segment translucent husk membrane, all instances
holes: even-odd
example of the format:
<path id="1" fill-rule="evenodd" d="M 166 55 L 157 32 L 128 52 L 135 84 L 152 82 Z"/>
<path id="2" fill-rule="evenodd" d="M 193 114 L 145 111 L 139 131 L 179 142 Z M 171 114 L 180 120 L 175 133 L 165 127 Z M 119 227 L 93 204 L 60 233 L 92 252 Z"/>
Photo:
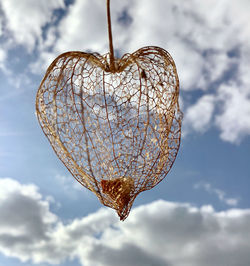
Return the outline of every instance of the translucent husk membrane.
<path id="1" fill-rule="evenodd" d="M 116 210 L 122 221 L 127 218 L 134 200 L 139 193 L 152 188 L 166 176 L 176 157 L 180 143 L 182 114 L 179 109 L 178 99 L 179 93 L 179 82 L 174 62 L 168 52 L 158 47 L 144 47 L 133 53 L 124 55 L 121 59 L 114 59 L 114 67 L 110 69 L 110 53 L 103 55 L 79 52 L 67 52 L 57 57 L 49 67 L 37 93 L 36 106 L 37 115 L 41 126 L 50 143 L 58 156 L 78 182 L 96 194 L 101 203 Z"/>

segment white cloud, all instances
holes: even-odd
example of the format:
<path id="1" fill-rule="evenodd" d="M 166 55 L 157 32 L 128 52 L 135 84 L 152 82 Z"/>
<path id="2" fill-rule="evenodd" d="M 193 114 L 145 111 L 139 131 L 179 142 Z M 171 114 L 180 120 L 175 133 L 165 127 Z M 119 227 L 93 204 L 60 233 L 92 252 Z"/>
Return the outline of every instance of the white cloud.
<path id="1" fill-rule="evenodd" d="M 6 59 L 6 55 L 5 51 L 1 50 L 0 51 L 0 62 L 4 61 Z"/>
<path id="2" fill-rule="evenodd" d="M 24 45 L 31 52 L 34 48 L 36 41 L 41 41 L 42 37 L 43 27 L 48 23 L 53 21 L 53 12 L 55 9 L 64 8 L 64 0 L 59 0 L 49 1 L 43 0 L 39 1 L 27 0 L 18 1 L 14 0 L 2 0 L 1 3 L 2 11 L 4 15 L 6 22 L 6 31 L 10 32 L 14 41 L 18 44 Z"/>
<path id="3" fill-rule="evenodd" d="M 3 18 L 4 17 L 0 16 L 0 38 L 2 36 L 3 32 Z"/>
<path id="4" fill-rule="evenodd" d="M 70 5 L 65 16 L 61 20 L 58 27 L 51 27 L 48 31 L 45 41 L 40 43 L 40 55 L 35 64 L 35 70 L 32 65 L 33 72 L 40 73 L 41 69 L 45 69 L 51 63 L 53 58 L 59 54 L 68 51 L 77 50 L 87 52 L 87 51 L 96 52 L 103 54 L 109 52 L 106 10 L 106 2 L 95 0 L 91 1 L 81 0 L 76 0 L 74 4 Z M 123 1 L 121 0 L 117 0 L 113 3 L 111 0 L 112 21 L 114 45 L 115 49 L 123 50 L 124 43 L 126 43 L 128 38 L 126 33 L 128 26 L 123 24 L 121 20 L 124 11 L 132 8 L 134 0 Z"/>
<path id="5" fill-rule="evenodd" d="M 43 199 L 36 186 L 32 184 L 27 185 L 23 185 L 13 179 L 7 178 L 1 178 L 0 183 L 0 252 L 8 256 L 18 257 L 20 260 L 25 261 L 29 259 L 30 255 L 29 253 L 33 246 L 35 247 L 37 242 L 43 242 L 47 240 L 52 228 L 52 226 L 56 221 L 58 217 L 49 211 L 49 202 Z"/>
<path id="6" fill-rule="evenodd" d="M 5 50 L 1 47 L 0 50 L 0 69 L 3 69 L 4 67 L 4 62 L 7 56 L 7 54 Z M 3 25 L 4 21 L 2 16 L 1 15 L 1 4 L 0 7 L 0 38 L 2 37 L 3 33 Z"/>
<path id="7" fill-rule="evenodd" d="M 79 1 L 79 0 L 75 2 L 75 4 L 70 6 L 68 14 L 61 22 L 59 26 L 59 30 L 60 38 L 56 44 L 56 50 L 61 51 L 86 49 L 97 50 L 105 45 L 104 39 L 107 36 L 105 24 L 106 22 L 105 12 L 103 12 L 105 9 L 105 3 L 95 0 L 90 2 L 88 1 Z"/>
<path id="8" fill-rule="evenodd" d="M 60 38 L 56 41 L 55 50 L 62 52 L 69 50 L 90 50 L 96 52 L 103 53 L 108 52 L 108 33 L 107 29 L 106 6 L 106 2 L 97 0 L 87 1 L 78 0 L 72 5 L 71 5 L 66 16 L 62 20 L 58 28 Z M 111 1 L 111 13 L 113 24 L 114 39 L 118 39 L 118 43 L 125 33 L 126 27 L 121 27 L 121 23 L 118 23 L 118 19 L 121 15 L 121 12 L 131 7 L 133 0 L 126 1 L 118 0 L 114 2 Z M 115 43 L 115 48 L 123 48 L 116 46 L 119 44 Z"/>
<path id="9" fill-rule="evenodd" d="M 187 109 L 185 113 L 184 122 L 184 134 L 188 132 L 190 130 L 190 126 L 193 130 L 200 132 L 203 132 L 209 127 L 212 120 L 212 118 L 215 106 L 215 97 L 212 95 L 207 95 L 200 97 L 196 103 L 188 108 Z"/>
<path id="10" fill-rule="evenodd" d="M 222 109 L 221 113 L 216 115 L 216 124 L 221 131 L 221 135 L 220 135 L 223 140 L 228 141 L 232 143 L 240 143 L 245 136 L 250 135 L 250 87 L 239 86 L 236 84 L 225 85 L 221 86 L 218 93 L 221 105 L 221 109 Z M 248 84 L 245 85 L 248 86 Z"/>
<path id="11" fill-rule="evenodd" d="M 76 192 L 80 192 L 82 196 L 83 194 L 87 197 L 92 196 L 92 192 L 85 188 L 71 176 L 67 176 L 58 174 L 56 176 L 56 181 L 57 181 L 59 186 L 61 190 L 62 188 L 67 195 L 68 196 L 73 199 L 75 199 L 80 195 Z"/>
<path id="12" fill-rule="evenodd" d="M 51 52 L 49 52 L 45 51 L 40 54 L 39 60 L 30 64 L 29 68 L 31 72 L 35 74 L 43 72 L 45 72 L 49 65 L 50 64 L 52 63 L 56 56 L 55 53 Z"/>
<path id="13" fill-rule="evenodd" d="M 84 266 L 99 266 L 136 265 L 143 266 L 152 265 L 199 266 L 222 265 L 232 266 L 239 265 L 245 266 L 250 264 L 249 250 L 250 246 L 249 240 L 250 234 L 250 209 L 232 209 L 217 213 L 211 206 L 204 206 L 198 208 L 189 204 L 168 202 L 161 200 L 135 208 L 125 222 L 120 222 L 114 211 L 107 208 L 103 208 L 96 212 L 80 219 L 76 219 L 67 224 L 63 224 L 49 209 L 49 201 L 45 200 L 34 185 L 23 185 L 11 179 L 0 179 L 1 198 L 0 205 L 0 252 L 8 256 L 16 257 L 23 261 L 31 260 L 35 263 L 61 263 L 66 259 L 78 259 Z"/>
<path id="14" fill-rule="evenodd" d="M 132 11 L 134 22 L 132 26 L 133 30 L 129 44 L 131 48 L 136 49 L 136 47 L 151 44 L 155 44 L 165 48 L 169 49 L 176 61 L 180 76 L 183 89 L 195 89 L 200 88 L 208 91 L 210 83 L 215 77 L 215 73 L 218 71 L 217 75 L 222 74 L 224 70 L 228 68 L 228 57 L 227 52 L 231 50 L 240 41 L 236 38 L 232 39 L 232 33 L 237 34 L 234 17 L 228 14 L 227 9 L 230 8 L 230 1 L 207 1 L 200 5 L 198 1 L 194 0 L 183 3 L 184 2 L 169 1 L 163 2 L 159 0 L 153 1 L 145 0 L 142 8 L 140 1 L 136 1 L 135 7 Z M 211 78 L 208 72 L 213 72 Z M 202 82 L 205 77 L 207 82 Z M 236 2 L 241 5 L 240 1 Z"/>
<path id="15" fill-rule="evenodd" d="M 7 56 L 6 50 L 5 52 L 3 49 L 0 49 L 0 69 L 4 69 L 4 62 Z"/>
<path id="16" fill-rule="evenodd" d="M 239 199 L 237 198 L 232 198 L 226 197 L 226 193 L 222 190 L 217 188 L 212 187 L 211 184 L 207 183 L 198 183 L 193 187 L 196 189 L 201 189 L 199 188 L 206 189 L 204 190 L 211 194 L 215 194 L 221 202 L 222 202 L 228 205 L 228 206 L 232 206 L 234 207 L 238 205 Z"/>
<path id="17" fill-rule="evenodd" d="M 230 1 L 230 5 L 228 9 L 228 10 L 230 13 L 230 17 L 234 18 L 237 17 L 237 20 L 233 21 L 236 26 L 238 30 L 238 35 L 240 38 L 242 42 L 246 42 L 249 40 L 250 34 L 249 12 L 250 8 L 250 2 L 247 0 L 241 0 L 237 2 L 234 1 Z"/>

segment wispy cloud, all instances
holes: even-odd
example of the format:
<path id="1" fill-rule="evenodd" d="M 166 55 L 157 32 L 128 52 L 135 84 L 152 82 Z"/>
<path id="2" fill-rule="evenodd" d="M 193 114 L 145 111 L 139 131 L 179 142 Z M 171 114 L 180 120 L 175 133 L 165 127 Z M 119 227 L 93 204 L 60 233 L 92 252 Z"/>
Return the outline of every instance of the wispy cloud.
<path id="1" fill-rule="evenodd" d="M 142 266 L 157 265 L 161 266 L 172 265 L 189 265 L 196 266 L 219 265 L 250 265 L 249 251 L 250 247 L 249 237 L 250 209 L 235 209 L 217 212 L 210 206 L 195 207 L 190 204 L 168 202 L 161 200 L 142 206 L 133 209 L 128 219 L 124 222 L 120 222 L 114 211 L 107 208 L 103 208 L 93 214 L 77 219 L 65 224 L 50 210 L 50 199 L 43 197 L 36 186 L 31 184 L 25 185 L 9 178 L 1 178 L 0 183 L 0 252 L 8 256 L 17 258 L 24 262 L 59 264 L 66 259 L 78 259 L 81 264 L 87 266 L 117 266 L 138 265 Z M 215 190 L 219 197 L 225 201 L 225 197 L 221 191 Z M 206 185 L 207 190 L 211 191 L 211 187 Z"/>
<path id="2" fill-rule="evenodd" d="M 29 132 L 22 132 L 12 131 L 0 130 L 0 137 L 16 136 L 21 136 L 26 134 Z"/>
<path id="3" fill-rule="evenodd" d="M 91 195 L 92 192 L 91 192 L 85 188 L 70 175 L 66 176 L 65 175 L 57 174 L 55 178 L 56 178 L 56 180 L 67 195 L 72 198 L 76 198 L 77 196 L 77 192 L 84 193 L 85 196 Z"/>
<path id="4" fill-rule="evenodd" d="M 227 197 L 225 192 L 223 190 L 216 188 L 212 187 L 212 185 L 208 183 L 202 183 L 202 182 L 194 185 L 194 188 L 197 189 L 203 189 L 207 192 L 211 194 L 216 195 L 219 200 L 229 206 L 237 206 L 239 201 L 239 198 L 235 198 Z"/>

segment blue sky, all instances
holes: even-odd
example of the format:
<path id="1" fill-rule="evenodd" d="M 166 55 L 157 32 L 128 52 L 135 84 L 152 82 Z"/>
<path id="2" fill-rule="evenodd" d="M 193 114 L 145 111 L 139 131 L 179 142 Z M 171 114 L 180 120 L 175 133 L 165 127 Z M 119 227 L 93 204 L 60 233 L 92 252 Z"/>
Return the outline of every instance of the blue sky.
<path id="1" fill-rule="evenodd" d="M 140 194 L 135 201 L 131 213 L 125 222 L 120 222 L 114 210 L 102 207 L 95 195 L 76 182 L 56 156 L 42 132 L 35 115 L 35 95 L 46 69 L 54 58 L 61 53 L 69 50 L 94 51 L 104 55 L 108 50 L 105 1 L 95 0 L 68 1 L 0 0 L 0 266 L 63 265 L 77 266 L 136 265 L 207 266 L 211 265 L 246 266 L 250 265 L 249 245 L 250 203 L 249 189 L 250 185 L 250 78 L 249 72 L 250 52 L 250 25 L 249 18 L 250 2 L 246 0 L 233 1 L 197 0 L 180 1 L 122 0 L 111 1 L 115 54 L 121 55 L 148 45 L 157 45 L 169 51 L 176 63 L 181 85 L 181 107 L 184 115 L 181 147 L 174 165 L 166 178 L 152 190 Z"/>

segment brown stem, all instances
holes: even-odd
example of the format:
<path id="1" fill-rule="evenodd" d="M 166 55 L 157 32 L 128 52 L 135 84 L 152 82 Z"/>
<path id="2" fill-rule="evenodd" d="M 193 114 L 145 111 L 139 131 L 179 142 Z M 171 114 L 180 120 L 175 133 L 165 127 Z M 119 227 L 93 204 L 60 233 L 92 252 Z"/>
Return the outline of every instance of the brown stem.
<path id="1" fill-rule="evenodd" d="M 107 12 L 108 28 L 109 41 L 110 57 L 110 68 L 111 72 L 115 71 L 115 65 L 114 60 L 115 62 L 114 55 L 113 47 L 112 34 L 111 22 L 110 7 L 110 0 L 107 0 Z"/>

